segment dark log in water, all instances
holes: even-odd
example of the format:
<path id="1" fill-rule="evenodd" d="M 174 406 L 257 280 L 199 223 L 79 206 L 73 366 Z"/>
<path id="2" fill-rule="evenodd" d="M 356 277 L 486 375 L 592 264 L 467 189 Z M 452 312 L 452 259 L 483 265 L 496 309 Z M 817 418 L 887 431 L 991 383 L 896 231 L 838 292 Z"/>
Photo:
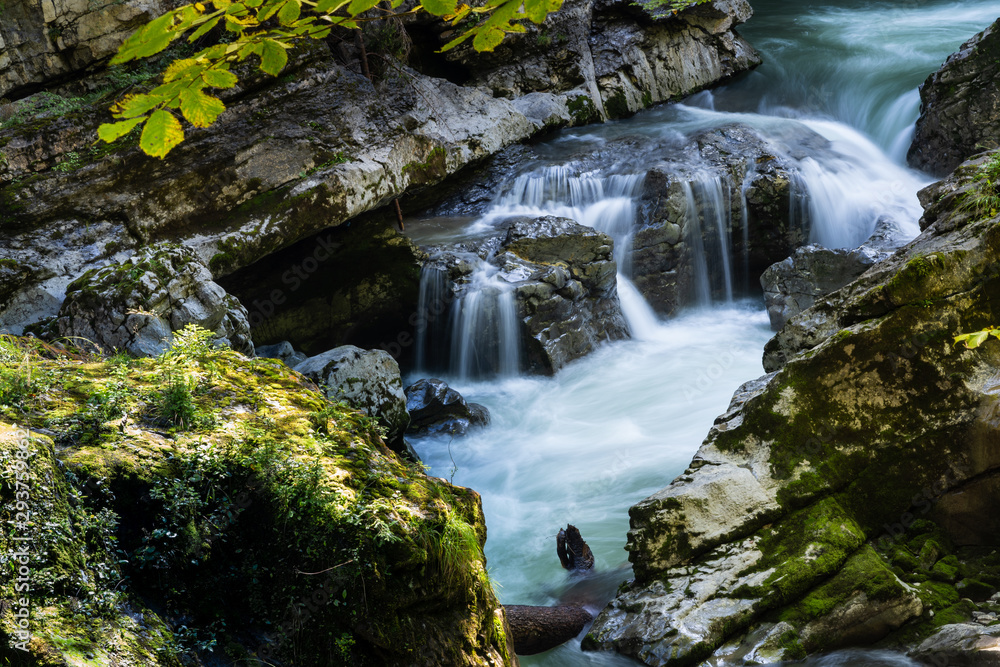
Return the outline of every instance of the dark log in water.
<path id="1" fill-rule="evenodd" d="M 572 525 L 568 525 L 565 529 L 560 530 L 557 536 L 557 553 L 561 563 L 564 568 L 572 571 L 589 570 L 594 567 L 594 557 L 590 548 L 583 539 L 578 529 Z"/>
<path id="2" fill-rule="evenodd" d="M 574 606 L 555 606 L 551 607 L 512 605 L 504 605 L 513 640 L 515 653 L 519 655 L 531 655 L 549 650 L 577 636 L 592 619 L 591 614 L 582 607 Z"/>

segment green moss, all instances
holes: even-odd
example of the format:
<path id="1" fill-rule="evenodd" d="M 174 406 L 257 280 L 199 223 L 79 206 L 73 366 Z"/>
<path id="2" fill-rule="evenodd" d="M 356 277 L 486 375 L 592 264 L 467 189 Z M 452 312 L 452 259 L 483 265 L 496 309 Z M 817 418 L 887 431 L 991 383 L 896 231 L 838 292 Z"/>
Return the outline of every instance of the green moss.
<path id="1" fill-rule="evenodd" d="M 585 95 L 578 95 L 568 101 L 567 106 L 570 113 L 573 119 L 573 124 L 577 126 L 601 121 L 601 117 L 595 106 L 589 96 Z"/>
<path id="2" fill-rule="evenodd" d="M 613 119 L 626 117 L 632 115 L 624 91 L 619 90 L 604 102 L 605 109 L 609 118 Z"/>

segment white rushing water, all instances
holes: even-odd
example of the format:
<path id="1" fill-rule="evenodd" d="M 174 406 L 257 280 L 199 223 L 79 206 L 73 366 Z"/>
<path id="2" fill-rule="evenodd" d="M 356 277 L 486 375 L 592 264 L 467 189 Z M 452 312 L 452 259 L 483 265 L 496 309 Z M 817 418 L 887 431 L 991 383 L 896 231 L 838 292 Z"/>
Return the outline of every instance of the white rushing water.
<path id="1" fill-rule="evenodd" d="M 629 506 L 665 486 L 686 467 L 717 415 L 723 413 L 736 387 L 762 374 L 761 349 L 771 334 L 760 301 L 735 297 L 734 285 L 754 284 L 757 276 L 735 275 L 733 242 L 747 237 L 746 206 L 724 201 L 731 191 L 717 176 L 694 177 L 687 186 L 690 213 L 708 233 L 689 240 L 699 245 L 695 307 L 666 322 L 656 318 L 629 280 L 631 238 L 643 173 L 580 172 L 562 163 L 565 157 L 631 134 L 661 140 L 739 121 L 752 126 L 800 166 L 790 206 L 793 224 L 810 224 L 810 240 L 831 247 L 855 247 L 867 238 L 879 216 L 891 216 L 906 236 L 916 236 L 920 209 L 915 192 L 931 180 L 902 166 L 917 110 L 916 86 L 966 39 L 996 18 L 996 1 L 821 1 L 759 0 L 753 3 L 757 16 L 741 32 L 762 51 L 766 64 L 739 82 L 678 104 L 648 110 L 630 120 L 564 132 L 536 150 L 546 162 L 511 182 L 488 214 L 463 224 L 435 242 L 480 236 L 511 215 L 561 215 L 606 232 L 614 238 L 620 270 L 618 293 L 634 339 L 607 345 L 549 378 L 514 376 L 502 338 L 513 336 L 503 313 L 504 288 L 483 268 L 480 303 L 456 306 L 419 335 L 417 361 L 423 367 L 434 348 L 451 336 L 449 372 L 439 373 L 468 399 L 488 406 L 493 425 L 462 439 L 424 439 L 413 443 L 432 473 L 481 493 L 489 532 L 486 549 L 491 575 L 503 603 L 547 605 L 564 599 L 585 602 L 596 612 L 631 575 L 624 550 Z M 577 526 L 594 551 L 600 576 L 576 581 L 562 571 L 555 553 L 555 533 L 569 522 Z M 582 652 L 575 641 L 540 656 L 522 658 L 523 665 L 634 665 L 618 655 Z M 818 667 L 912 664 L 900 655 L 869 652 L 842 652 L 810 660 Z M 488 353 L 495 356 L 506 377 L 478 380 L 469 360 Z M 422 283 L 421 300 L 441 301 L 443 273 L 435 272 Z M 826 138 L 830 146 L 815 152 L 802 138 L 804 129 Z M 471 315 L 490 299 L 492 316 Z M 481 339 L 490 326 L 498 339 Z M 745 193 L 750 176 L 734 191 Z"/>

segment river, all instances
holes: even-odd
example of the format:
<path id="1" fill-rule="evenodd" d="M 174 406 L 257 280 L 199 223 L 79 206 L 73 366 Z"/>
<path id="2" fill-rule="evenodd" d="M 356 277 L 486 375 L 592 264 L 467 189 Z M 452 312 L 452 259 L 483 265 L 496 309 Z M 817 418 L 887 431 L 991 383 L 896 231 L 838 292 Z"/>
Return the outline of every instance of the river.
<path id="1" fill-rule="evenodd" d="M 665 486 L 686 467 L 716 417 L 724 411 L 735 388 L 762 374 L 761 349 L 771 335 L 760 297 L 736 297 L 690 309 L 667 321 L 655 318 L 628 282 L 626 270 L 618 287 L 634 340 L 608 344 L 549 378 L 507 375 L 477 381 L 457 366 L 435 372 L 467 397 L 490 408 L 492 426 L 463 439 L 422 439 L 413 443 L 432 473 L 481 493 L 489 533 L 486 550 L 491 576 L 504 603 L 545 605 L 568 599 L 585 601 L 596 612 L 631 574 L 624 549 L 629 506 Z M 557 178 L 560 159 L 623 135 L 671 136 L 738 121 L 753 125 L 769 136 L 801 124 L 831 140 L 835 154 L 815 158 L 808 176 L 814 240 L 832 247 L 856 246 L 866 238 L 880 213 L 893 214 L 905 236 L 916 236 L 920 210 L 914 193 L 931 180 L 903 166 L 919 104 L 917 86 L 964 41 L 997 18 L 996 0 L 963 2 L 901 0 L 896 2 L 756 0 L 754 18 L 740 30 L 763 55 L 764 65 L 728 85 L 606 125 L 563 131 L 538 150 L 547 160 L 499 195 L 493 210 L 461 232 L 486 228 L 504 215 L 558 213 L 612 233 L 620 249 L 628 246 L 630 194 L 599 173 L 588 176 L 602 187 L 566 189 L 565 197 L 536 196 Z M 555 533 L 569 522 L 578 526 L 595 553 L 599 576 L 581 582 L 564 573 L 555 554 Z M 521 659 L 526 666 L 633 665 L 634 661 L 612 654 L 582 652 L 576 640 L 547 653 Z M 874 652 L 847 652 L 813 660 L 815 665 L 905 665 L 906 658 Z M 523 187 L 532 178 L 537 188 Z M 429 373 L 411 374 L 410 381 Z"/>

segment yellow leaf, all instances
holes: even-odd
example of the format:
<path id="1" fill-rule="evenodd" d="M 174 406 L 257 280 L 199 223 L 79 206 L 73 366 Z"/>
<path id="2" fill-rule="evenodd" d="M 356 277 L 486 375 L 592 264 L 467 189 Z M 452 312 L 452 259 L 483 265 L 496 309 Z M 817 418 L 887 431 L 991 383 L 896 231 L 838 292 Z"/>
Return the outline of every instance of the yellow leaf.
<path id="1" fill-rule="evenodd" d="M 147 121 L 140 139 L 140 148 L 148 155 L 162 159 L 184 139 L 184 133 L 180 123 L 174 115 L 168 111 L 161 109 L 154 112 Z"/>
<path id="2" fill-rule="evenodd" d="M 98 129 L 98 135 L 100 139 L 108 143 L 113 142 L 131 131 L 136 126 L 147 118 L 147 116 L 140 116 L 140 117 L 114 123 L 106 123 L 101 125 Z"/>
<path id="3" fill-rule="evenodd" d="M 188 88 L 180 93 L 180 108 L 185 118 L 194 126 L 204 128 L 212 124 L 225 109 L 223 102 L 219 99 L 194 88 Z"/>

